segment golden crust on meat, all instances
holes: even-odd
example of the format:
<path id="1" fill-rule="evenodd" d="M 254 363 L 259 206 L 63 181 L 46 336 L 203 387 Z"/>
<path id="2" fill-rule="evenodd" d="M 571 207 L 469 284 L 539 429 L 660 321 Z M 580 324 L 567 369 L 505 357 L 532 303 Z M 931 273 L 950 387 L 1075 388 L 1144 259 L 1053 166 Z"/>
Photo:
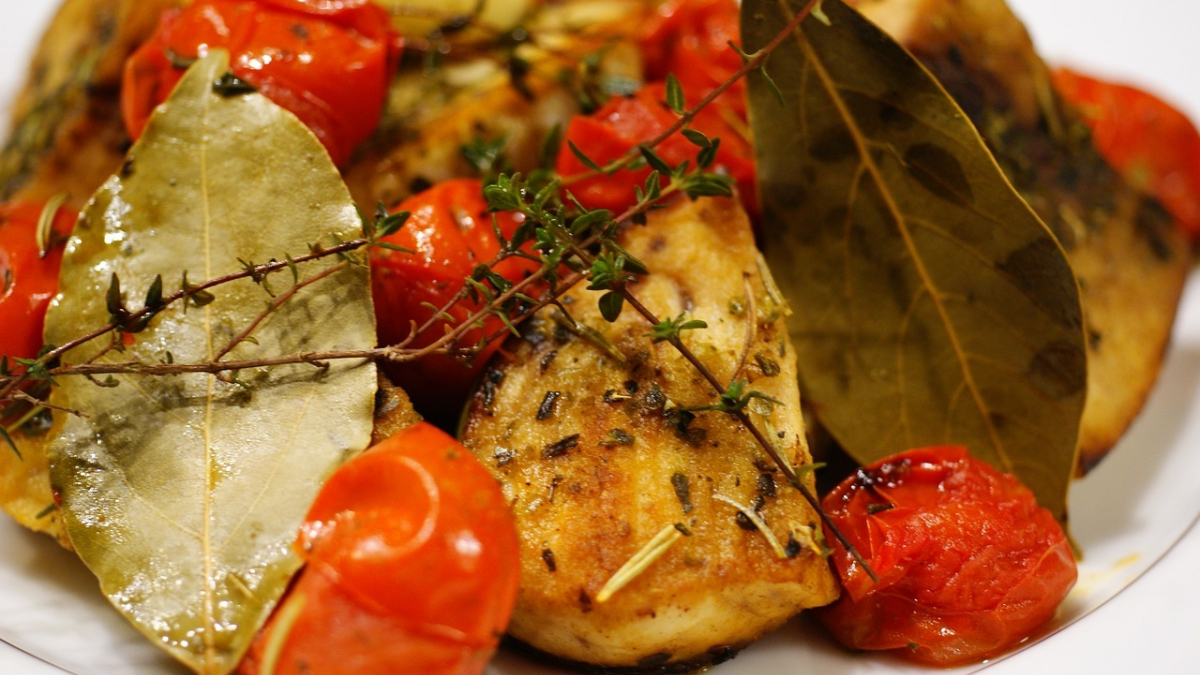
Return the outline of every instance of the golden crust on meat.
<path id="1" fill-rule="evenodd" d="M 826 604 L 838 595 L 837 585 L 823 556 L 801 543 L 820 530 L 816 515 L 798 492 L 784 482 L 763 451 L 734 417 L 721 412 L 682 413 L 680 409 L 713 403 L 714 393 L 693 367 L 667 343 L 651 344 L 648 323 L 628 307 L 615 324 L 603 320 L 597 307 L 598 292 L 574 289 L 564 299 L 578 328 L 551 310 L 539 313 L 520 340 L 509 344 L 508 362 L 492 367 L 470 405 L 462 439 L 500 479 L 515 511 L 522 544 L 522 583 L 510 634 L 536 648 L 565 659 L 611 667 L 698 665 L 755 640 L 804 608 Z M 685 341 L 722 383 L 745 378 L 749 387 L 781 402 L 752 416 L 797 467 L 811 462 L 801 417 L 793 351 L 788 342 L 780 300 L 768 292 L 745 214 L 732 198 L 679 201 L 622 234 L 622 244 L 652 271 L 633 288 L 637 297 L 660 316 L 705 320 L 707 328 L 686 332 Z M 640 575 L 602 604 L 598 596 L 612 576 L 650 541 L 677 523 L 688 531 Z M 765 536 L 740 518 L 732 502 L 759 511 L 773 537 L 795 557 L 779 559 Z"/>
<path id="2" fill-rule="evenodd" d="M 56 539 L 66 548 L 71 548 L 56 508 L 50 484 L 48 460 L 45 450 L 47 432 L 36 433 L 15 432 L 11 435 L 17 451 L 0 442 L 0 508 L 20 524 L 36 532 L 44 533 Z"/>
<path id="3" fill-rule="evenodd" d="M 179 0 L 68 0 L 61 6 L 39 45 L 28 72 L 28 82 L 13 107 L 13 126 L 0 159 L 0 195 L 5 199 L 47 200 L 63 192 L 69 195 L 68 206 L 78 211 L 106 178 L 120 169 L 129 143 L 119 112 L 119 90 L 124 61 L 152 31 L 163 10 L 182 4 Z"/>

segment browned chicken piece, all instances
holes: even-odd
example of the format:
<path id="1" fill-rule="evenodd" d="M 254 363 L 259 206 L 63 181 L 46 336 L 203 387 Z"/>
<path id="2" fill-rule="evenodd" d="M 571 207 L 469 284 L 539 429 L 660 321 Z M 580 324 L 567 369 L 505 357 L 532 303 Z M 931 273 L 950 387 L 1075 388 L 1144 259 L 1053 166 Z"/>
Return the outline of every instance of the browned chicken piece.
<path id="1" fill-rule="evenodd" d="M 502 141 L 504 156 L 515 170 L 528 171 L 539 165 L 542 142 L 556 125 L 564 125 L 579 108 L 579 94 L 587 89 L 620 90 L 637 86 L 642 63 L 627 34 L 651 5 L 643 0 L 574 0 L 543 6 L 526 18 L 530 40 L 515 49 L 512 56 L 522 65 L 521 75 L 515 75 L 509 53 L 496 45 L 499 28 L 482 26 L 434 45 L 419 35 L 408 35 L 410 61 L 393 84 L 380 128 L 343 171 L 353 196 L 368 213 L 380 202 L 391 205 L 441 180 L 480 173 L 464 156 L 463 147 L 476 141 Z M 119 170 L 130 143 L 121 119 L 119 99 L 124 60 L 152 33 L 163 10 L 189 4 L 190 0 L 65 0 L 34 55 L 26 86 L 15 105 L 10 139 L 0 155 L 0 198 L 43 201 L 61 193 L 69 194 L 68 206 L 78 211 L 107 177 Z M 520 12 L 526 0 L 490 0 L 485 15 L 505 16 Z M 448 50 L 435 70 L 422 67 L 419 50 Z M 381 4 L 398 13 L 397 23 L 412 28 L 404 3 L 390 0 Z M 579 63 L 585 54 L 602 55 L 592 66 L 580 70 Z"/>
<path id="2" fill-rule="evenodd" d="M 642 56 L 629 37 L 630 26 L 636 26 L 651 5 L 643 0 L 573 0 L 542 6 L 523 26 L 533 37 L 507 55 L 463 45 L 460 56 L 431 73 L 417 68 L 402 72 L 391 89 L 389 105 L 379 131 L 360 150 L 351 167 L 344 172 L 350 191 L 360 205 L 394 204 L 442 180 L 480 174 L 481 167 L 472 164 L 463 153 L 464 145 L 499 143 L 503 157 L 493 168 L 529 172 L 541 166 L 543 143 L 556 127 L 564 128 L 572 115 L 580 112 L 581 98 L 599 91 L 634 90 L 641 82 Z M 579 65 L 590 55 L 596 57 L 588 67 Z"/>
<path id="3" fill-rule="evenodd" d="M 13 109 L 13 125 L 0 158 L 0 198 L 44 201 L 64 192 L 69 196 L 68 207 L 79 211 L 103 181 L 119 169 L 130 144 L 119 111 L 119 92 L 124 60 L 150 35 L 163 10 L 182 4 L 179 0 L 65 0 L 41 41 L 28 71 L 28 80 Z"/>
<path id="4" fill-rule="evenodd" d="M 16 451 L 0 441 L 0 508 L 21 525 L 37 532 L 44 533 L 56 539 L 65 547 L 71 548 L 56 508 L 50 483 L 48 458 L 45 449 L 48 432 L 43 426 L 35 430 L 31 429 L 18 431 L 11 435 Z"/>
<path id="5" fill-rule="evenodd" d="M 1192 259 L 1184 239 L 1162 207 L 1124 182 L 1097 153 L 1077 112 L 1060 100 L 1051 87 L 1048 69 L 1038 56 L 1024 27 L 1002 0 L 858 0 L 851 3 L 915 54 L 948 89 L 979 129 L 1008 177 L 1060 240 L 1079 281 L 1088 335 L 1088 394 L 1081 426 L 1077 473 L 1086 473 L 1111 449 L 1138 414 L 1156 380 L 1170 336 L 1178 302 Z"/>
<path id="6" fill-rule="evenodd" d="M 560 81 L 560 70 L 576 59 L 559 57 L 538 59 L 516 86 L 504 63 L 488 57 L 448 66 L 437 80 L 419 72 L 403 72 L 392 88 L 388 116 L 376 137 L 366 143 L 344 175 L 353 196 L 360 205 L 383 203 L 390 206 L 443 180 L 480 174 L 481 169 L 466 158 L 464 145 L 499 143 L 502 157 L 493 168 L 529 172 L 542 164 L 541 148 L 556 126 L 564 128 L 572 115 L 580 111 L 576 93 Z M 636 83 L 641 71 L 640 56 L 630 43 L 619 43 L 607 50 L 600 64 L 606 76 Z M 586 44 L 605 44 L 601 41 L 576 43 L 576 50 Z"/>
<path id="7" fill-rule="evenodd" d="M 563 299 L 575 324 L 556 309 L 543 310 L 490 369 L 469 405 L 462 440 L 499 477 L 515 511 L 521 539 L 522 584 L 510 632 L 515 638 L 559 658 L 606 667 L 699 667 L 725 658 L 805 608 L 823 605 L 835 599 L 839 589 L 820 550 L 818 516 L 783 478 L 745 428 L 729 413 L 687 411 L 714 403 L 717 395 L 698 373 L 668 342 L 651 343 L 649 323 L 627 306 L 616 323 L 605 322 L 598 309 L 598 293 L 579 286 Z M 761 263 L 745 213 L 733 198 L 681 200 L 621 234 L 621 244 L 652 271 L 631 289 L 659 317 L 703 320 L 708 327 L 684 332 L 684 341 L 721 382 L 748 381 L 746 387 L 778 401 L 752 400 L 751 417 L 796 467 L 810 463 L 800 406 L 793 351 L 784 324 L 785 307 Z M 639 574 L 619 572 L 654 541 L 664 547 Z M 612 579 L 628 579 L 628 584 L 612 592 Z M 766 531 L 760 531 L 748 514 L 760 517 Z"/>

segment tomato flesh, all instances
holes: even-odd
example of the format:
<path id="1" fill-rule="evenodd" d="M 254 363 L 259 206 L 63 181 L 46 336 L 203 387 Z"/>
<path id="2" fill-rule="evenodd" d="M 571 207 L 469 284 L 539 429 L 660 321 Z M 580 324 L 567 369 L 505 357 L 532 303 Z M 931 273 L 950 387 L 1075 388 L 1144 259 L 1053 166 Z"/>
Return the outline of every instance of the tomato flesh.
<path id="1" fill-rule="evenodd" d="M 179 11 L 165 12 L 154 35 L 131 56 L 125 67 L 121 101 L 124 121 L 131 138 L 138 139 L 155 107 L 164 101 L 182 77 L 187 61 L 204 56 L 210 49 L 223 48 L 230 51 L 230 70 L 238 77 L 256 86 L 261 93 L 296 115 L 319 138 L 337 164 L 345 164 L 353 151 L 378 125 L 386 94 L 403 42 L 391 27 L 390 18 L 383 9 L 365 0 L 322 2 L 315 0 L 200 0 Z"/>
<path id="2" fill-rule="evenodd" d="M 1092 130 L 1095 144 L 1100 153 L 1133 184 L 1158 199 L 1194 245 L 1200 237 L 1200 132 L 1185 114 L 1152 94 L 1127 85 L 1104 81 L 1067 69 L 1057 69 L 1053 75 L 1055 88 L 1065 99 L 1078 107 Z"/>
<path id="3" fill-rule="evenodd" d="M 6 356 L 11 363 L 14 358 L 30 359 L 37 356 L 43 344 L 44 319 L 48 305 L 57 293 L 59 272 L 63 251 L 61 244 L 73 227 L 77 215 L 65 209 L 59 209 L 53 220 L 53 236 L 57 243 L 42 257 L 37 244 L 37 228 L 45 204 L 30 202 L 9 202 L 0 204 L 0 356 Z"/>
<path id="4" fill-rule="evenodd" d="M 519 571 L 518 542 L 512 514 L 496 480 L 454 439 L 427 423 L 417 423 L 386 440 L 344 465 L 327 481 L 308 514 L 296 545 L 308 563 L 239 668 L 242 675 L 257 675 L 270 657 L 278 674 L 383 675 L 405 672 L 439 675 L 482 673 L 495 649 L 514 607 Z"/>
<path id="5" fill-rule="evenodd" d="M 501 249 L 493 227 L 493 218 L 503 237 L 510 239 L 525 220 L 522 214 L 512 212 L 488 213 L 482 182 L 476 179 L 454 179 L 439 184 L 401 203 L 395 210 L 411 212 L 403 228 L 383 240 L 413 252 L 408 253 L 380 248 L 372 252 L 371 265 L 379 344 L 396 346 L 409 337 L 414 323 L 419 328 L 434 316 L 434 311 L 452 300 L 478 265 L 491 262 Z M 495 340 L 481 348 L 468 362 L 446 354 L 432 354 L 417 360 L 384 366 L 397 382 L 407 392 L 421 413 L 442 423 L 456 418 L 468 391 L 485 362 L 500 346 Z M 453 321 L 440 320 L 407 345 L 410 349 L 428 346 L 444 335 L 446 329 L 461 324 L 482 305 L 471 298 L 459 302 L 447 311 Z M 536 263 L 511 256 L 492 267 L 494 272 L 514 283 L 538 268 Z M 494 317 L 467 332 L 458 344 L 470 349 L 489 335 L 503 329 L 503 323 Z"/>
<path id="6" fill-rule="evenodd" d="M 1031 492 L 1010 475 L 1002 474 L 957 446 L 939 446 L 908 451 L 865 467 L 825 497 L 822 506 L 879 577 L 876 583 L 839 544 L 832 559 L 846 590 L 839 602 L 818 612 L 818 617 L 840 642 L 855 649 L 894 650 L 912 660 L 941 667 L 975 662 L 1014 646 L 1051 617 L 1076 580 L 1076 565 L 1066 536 L 1049 511 L 1038 506 Z"/>

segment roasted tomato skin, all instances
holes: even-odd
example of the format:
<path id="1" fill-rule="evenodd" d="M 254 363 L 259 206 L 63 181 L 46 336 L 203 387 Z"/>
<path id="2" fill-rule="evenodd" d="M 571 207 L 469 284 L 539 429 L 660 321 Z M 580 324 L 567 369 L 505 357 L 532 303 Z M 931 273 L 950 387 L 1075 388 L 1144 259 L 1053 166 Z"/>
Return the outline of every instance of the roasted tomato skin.
<path id="1" fill-rule="evenodd" d="M 736 0 L 670 0 L 660 4 L 640 35 L 641 48 L 646 62 L 645 70 L 648 81 L 662 81 L 671 73 L 679 80 L 688 102 L 693 104 L 736 73 L 743 66 L 741 56 L 728 45 L 740 43 L 739 4 Z M 746 114 L 744 80 L 738 80 L 728 90 L 721 100 L 744 119 Z"/>
<path id="2" fill-rule="evenodd" d="M 1055 87 L 1062 97 L 1080 109 L 1086 123 L 1092 128 L 1093 139 L 1099 152 L 1133 184 L 1158 199 L 1195 246 L 1200 237 L 1200 132 L 1184 113 L 1150 93 L 1131 86 L 1102 80 L 1068 69 L 1058 69 L 1052 74 Z"/>
<path id="3" fill-rule="evenodd" d="M 1011 648 L 1051 618 L 1077 578 L 1075 562 L 1066 535 L 1048 510 L 1038 507 L 1031 492 L 1010 475 L 1002 474 L 957 446 L 937 446 L 906 451 L 861 469 L 824 498 L 822 506 L 879 577 L 876 583 L 838 543 L 832 560 L 846 591 L 838 602 L 817 612 L 818 618 L 839 641 L 854 649 L 893 650 L 912 661 L 944 667 L 974 662 Z M 829 531 L 826 540 L 837 542 Z"/>
<path id="4" fill-rule="evenodd" d="M 219 47 L 230 51 L 232 74 L 256 86 L 265 96 L 297 115 L 322 142 L 337 165 L 345 164 L 353 151 L 378 125 L 387 89 L 402 47 L 401 37 L 393 31 L 388 13 L 366 0 L 323 2 L 319 0 L 200 0 L 181 10 L 165 12 L 155 33 L 126 63 L 121 98 L 123 118 L 131 138 L 139 138 L 153 109 L 167 98 L 184 73 L 187 62 Z"/>
<path id="5" fill-rule="evenodd" d="M 603 166 L 663 133 L 677 121 L 677 115 L 666 106 L 666 77 L 673 74 L 681 85 L 687 107 L 695 106 L 716 87 L 731 77 L 742 67 L 741 56 L 727 43 L 739 41 L 739 6 L 735 0 L 670 0 L 659 5 L 639 34 L 639 44 L 645 60 L 646 85 L 633 96 L 614 98 L 592 114 L 571 118 L 565 138 L 596 164 Z M 758 215 L 754 152 L 749 140 L 744 80 L 738 81 L 701 110 L 690 127 L 721 143 L 712 169 L 731 175 L 752 218 Z M 591 172 L 565 142 L 556 162 L 556 171 L 567 180 L 569 192 L 588 208 L 602 208 L 619 213 L 635 204 L 635 187 L 643 185 L 651 170 L 620 171 L 612 175 L 578 178 Z M 694 167 L 698 148 L 677 133 L 653 149 L 672 167 L 688 160 Z"/>
<path id="6" fill-rule="evenodd" d="M 634 96 L 614 98 L 590 115 L 572 117 L 565 138 L 590 160 L 602 167 L 620 158 L 636 146 L 649 142 L 670 128 L 678 118 L 667 106 L 664 83 L 646 84 Z M 567 190 L 588 209 L 607 209 L 618 215 L 636 203 L 636 188 L 642 186 L 651 173 L 649 168 L 622 170 L 610 175 L 591 176 L 589 168 L 565 142 L 556 159 L 556 172 L 566 179 Z M 756 176 L 752 148 L 735 122 L 736 114 L 723 102 L 724 96 L 702 110 L 692 122 L 691 127 L 720 142 L 713 169 L 725 172 L 733 178 L 752 215 L 756 214 Z M 655 147 L 654 151 L 669 165 L 676 166 L 685 161 L 695 166 L 698 148 L 677 132 Z"/>
<path id="7" fill-rule="evenodd" d="M 43 344 L 43 327 L 47 307 L 57 293 L 59 269 L 63 252 L 62 242 L 74 226 L 76 215 L 65 209 L 58 209 L 53 222 L 52 245 L 46 255 L 42 256 L 37 243 L 37 228 L 45 204 L 30 202 L 0 202 L 0 356 L 7 356 L 11 366 L 14 358 L 30 359 L 37 356 Z"/>
<path id="8" fill-rule="evenodd" d="M 440 308 L 453 299 L 477 266 L 491 262 L 501 250 L 492 221 L 506 239 L 511 238 L 524 221 L 523 215 L 512 212 L 489 213 L 481 181 L 474 179 L 447 180 L 402 202 L 394 211 L 407 211 L 412 215 L 400 230 L 383 240 L 413 253 L 378 248 L 371 253 L 372 286 L 375 302 L 378 338 L 381 345 L 400 345 L 410 334 L 414 323 L 419 328 L 435 315 L 432 307 Z M 433 354 L 417 360 L 384 366 L 397 382 L 409 395 L 420 412 L 430 418 L 444 423 L 457 418 L 468 391 L 488 358 L 499 348 L 498 340 L 485 345 L 469 362 L 445 354 Z M 443 336 L 446 329 L 459 324 L 480 308 L 482 304 L 468 297 L 447 310 L 453 321 L 439 321 L 408 344 L 411 349 L 427 346 Z M 536 262 L 511 256 L 493 267 L 493 271 L 514 283 L 538 268 Z M 504 327 L 500 319 L 492 318 L 466 333 L 457 346 L 468 349 Z"/>
<path id="9" fill-rule="evenodd" d="M 483 672 L 507 624 L 515 601 L 519 571 L 518 542 L 512 514 L 496 480 L 453 438 L 424 421 L 403 430 L 344 465 L 326 482 L 309 512 L 296 544 L 307 564 L 239 667 L 241 675 L 260 675 L 269 659 L 277 675 L 394 675 L 401 672 L 429 675 L 472 675 Z"/>

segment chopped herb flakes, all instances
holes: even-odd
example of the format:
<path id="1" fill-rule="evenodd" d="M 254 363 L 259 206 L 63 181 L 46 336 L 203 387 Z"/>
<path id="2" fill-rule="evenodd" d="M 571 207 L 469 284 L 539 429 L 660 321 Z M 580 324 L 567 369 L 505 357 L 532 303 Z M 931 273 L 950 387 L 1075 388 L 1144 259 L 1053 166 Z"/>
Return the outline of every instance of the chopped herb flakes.
<path id="1" fill-rule="evenodd" d="M 755 354 L 755 361 L 764 376 L 771 377 L 777 376 L 781 371 L 780 365 L 774 360 L 759 352 Z"/>
<path id="2" fill-rule="evenodd" d="M 558 391 L 548 391 L 544 396 L 536 415 L 537 421 L 544 421 L 554 416 L 557 409 L 557 403 L 563 394 Z"/>
<path id="3" fill-rule="evenodd" d="M 580 434 L 573 434 L 553 443 L 547 445 L 543 448 L 542 457 L 545 459 L 551 459 L 563 455 L 569 450 L 578 446 Z"/>
<path id="4" fill-rule="evenodd" d="M 776 497 L 776 484 L 772 474 L 764 472 L 759 475 L 757 482 L 757 491 L 760 497 L 765 497 L 772 498 Z"/>
<path id="5" fill-rule="evenodd" d="M 690 486 L 687 476 L 679 472 L 675 472 L 671 477 L 671 482 L 677 497 L 681 503 L 684 514 L 690 513 L 693 509 L 693 505 L 690 499 Z"/>
<path id="6" fill-rule="evenodd" d="M 605 447 L 633 446 L 635 438 L 623 429 L 617 428 L 609 431 L 607 438 L 599 443 L 600 446 Z"/>

